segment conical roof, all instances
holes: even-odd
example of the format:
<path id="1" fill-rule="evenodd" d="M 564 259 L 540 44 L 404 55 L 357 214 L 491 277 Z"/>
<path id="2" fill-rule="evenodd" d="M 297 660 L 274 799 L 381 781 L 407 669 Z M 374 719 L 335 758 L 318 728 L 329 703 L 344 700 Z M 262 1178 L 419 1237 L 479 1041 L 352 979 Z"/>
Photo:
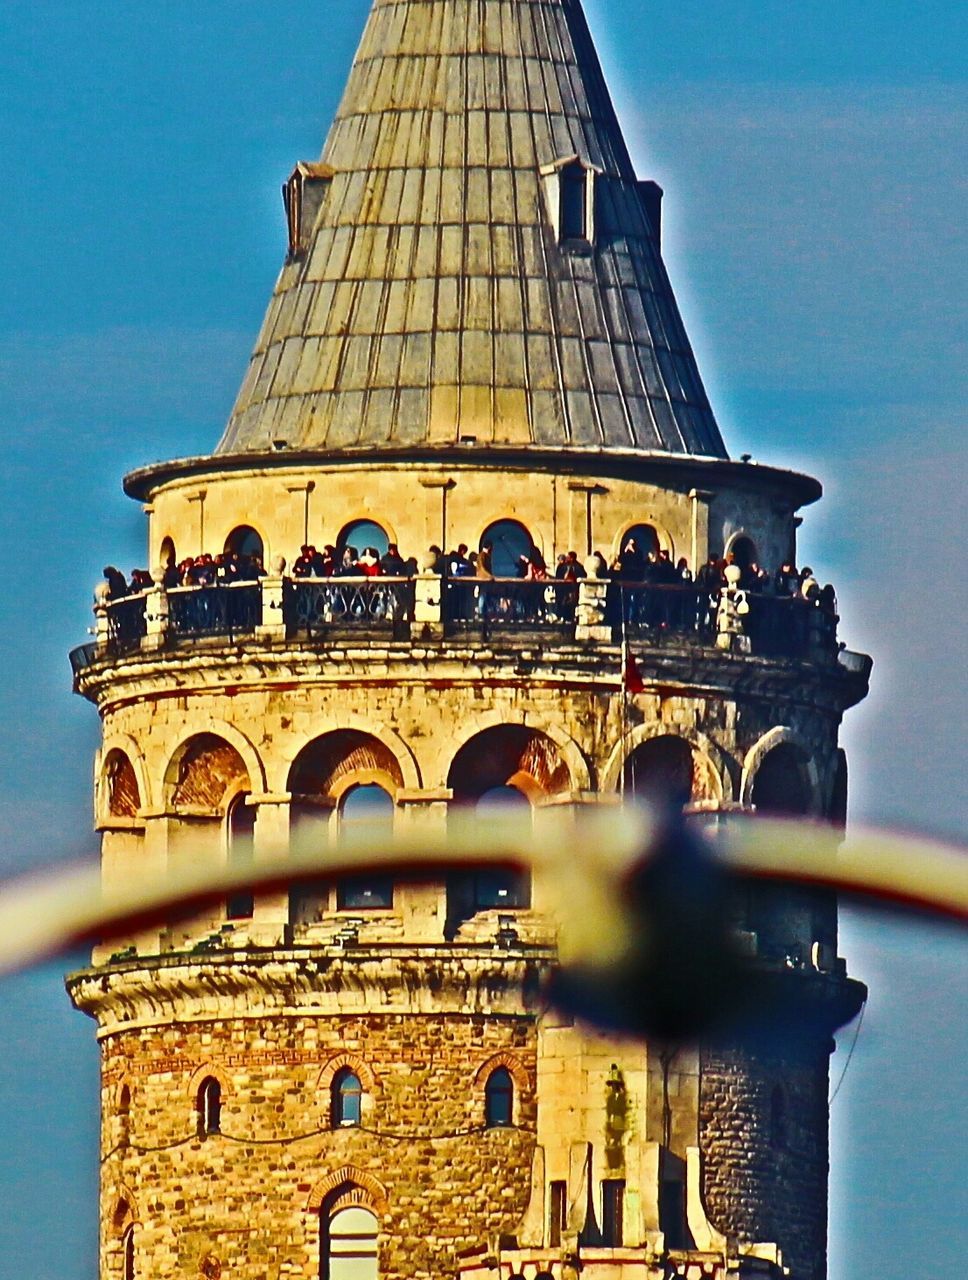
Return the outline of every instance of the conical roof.
<path id="1" fill-rule="evenodd" d="M 285 447 L 302 450 L 444 446 L 457 442 L 524 447 L 641 450 L 726 457 L 726 450 L 710 409 L 579 0 L 375 0 L 320 164 L 298 166 L 293 181 L 308 183 L 298 216 L 315 215 L 281 274 L 237 402 L 217 453 L 234 454 Z M 584 199 L 564 210 L 565 186 L 576 177 Z"/>

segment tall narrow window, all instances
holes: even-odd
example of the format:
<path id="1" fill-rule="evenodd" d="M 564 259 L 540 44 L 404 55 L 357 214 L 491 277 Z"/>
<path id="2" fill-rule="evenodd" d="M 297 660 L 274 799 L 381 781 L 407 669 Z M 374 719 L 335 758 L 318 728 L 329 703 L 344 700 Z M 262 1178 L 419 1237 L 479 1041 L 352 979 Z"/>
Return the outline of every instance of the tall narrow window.
<path id="1" fill-rule="evenodd" d="M 585 169 L 580 163 L 576 162 L 562 168 L 559 174 L 560 206 L 560 239 L 563 241 L 588 239 L 587 216 L 587 174 Z"/>
<path id="2" fill-rule="evenodd" d="M 256 808 L 246 802 L 241 794 L 231 805 L 228 820 L 229 861 L 233 868 L 239 869 L 251 866 L 254 854 L 254 838 L 256 815 Z M 250 890 L 241 890 L 228 897 L 226 904 L 226 915 L 229 920 L 252 918 L 254 909 L 254 896 Z"/>
<path id="3" fill-rule="evenodd" d="M 625 1180 L 607 1180 L 602 1182 L 602 1228 L 603 1242 L 606 1247 L 620 1247 L 623 1243 Z"/>
<path id="4" fill-rule="evenodd" d="M 134 1228 L 133 1224 L 127 1227 L 122 1238 L 122 1272 L 123 1280 L 135 1280 L 136 1273 L 135 1266 L 135 1247 Z"/>
<path id="5" fill-rule="evenodd" d="M 323 1219 L 321 1226 L 321 1280 L 378 1280 L 378 1225 L 376 1217 L 366 1208 L 353 1206 L 339 1210 Z"/>
<path id="6" fill-rule="evenodd" d="M 333 1081 L 331 1111 L 333 1128 L 360 1126 L 362 1116 L 362 1086 L 359 1076 L 347 1067 L 338 1073 Z"/>
<path id="7" fill-rule="evenodd" d="M 349 836 L 355 841 L 371 841 L 375 844 L 385 843 L 393 831 L 394 802 L 391 796 L 377 784 L 365 784 L 352 788 L 344 797 L 339 816 L 341 836 Z M 393 908 L 394 881 L 390 876 L 371 875 L 342 878 L 337 885 L 337 909 L 342 910 L 368 910 Z"/>
<path id="8" fill-rule="evenodd" d="M 216 1135 L 220 1133 L 221 1115 L 221 1086 L 218 1080 L 212 1077 L 207 1077 L 201 1084 L 198 1094 L 197 1107 L 199 1131 L 200 1136 Z"/>
<path id="9" fill-rule="evenodd" d="M 549 1224 L 548 1243 L 550 1248 L 556 1248 L 560 1247 L 567 1222 L 567 1185 L 565 1181 L 551 1181 L 549 1188 Z"/>
<path id="10" fill-rule="evenodd" d="M 485 1087 L 485 1113 L 487 1128 L 510 1127 L 513 1121 L 513 1082 L 510 1072 L 504 1067 L 498 1067 L 490 1074 Z"/>

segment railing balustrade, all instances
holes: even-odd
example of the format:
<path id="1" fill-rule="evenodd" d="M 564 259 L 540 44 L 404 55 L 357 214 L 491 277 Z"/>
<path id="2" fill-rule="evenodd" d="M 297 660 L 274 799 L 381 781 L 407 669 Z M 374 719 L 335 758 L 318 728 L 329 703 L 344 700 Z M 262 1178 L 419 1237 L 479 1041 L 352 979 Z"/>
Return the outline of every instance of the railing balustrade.
<path id="1" fill-rule="evenodd" d="M 623 631 L 627 639 L 674 639 L 693 638 L 708 644 L 716 634 L 719 591 L 711 592 L 690 586 L 672 586 L 648 584 L 616 584 L 610 585 L 606 597 L 606 618 L 617 640 L 621 640 Z"/>
<path id="2" fill-rule="evenodd" d="M 110 602 L 107 607 L 107 622 L 109 642 L 113 652 L 120 654 L 138 649 L 147 630 L 146 615 L 146 598 L 145 593 Z"/>
<path id="3" fill-rule="evenodd" d="M 444 580 L 444 621 L 446 634 L 482 633 L 485 638 L 493 632 L 551 631 L 566 635 L 573 632 L 579 596 L 579 585 L 575 582 L 463 578 L 458 577 Z"/>
<path id="4" fill-rule="evenodd" d="M 172 589 L 168 594 L 168 636 L 174 639 L 185 637 L 223 636 L 230 638 L 252 634 L 260 623 L 262 614 L 261 589 L 258 583 L 179 588 Z"/>
<path id="5" fill-rule="evenodd" d="M 76 674 L 102 653 L 118 656 L 206 637 L 242 638 L 258 634 L 264 639 L 322 639 L 343 635 L 407 641 L 414 629 L 415 603 L 418 627 L 437 626 L 437 636 L 488 638 L 536 633 L 560 642 L 634 641 L 650 647 L 685 645 L 731 648 L 763 657 L 836 660 L 838 617 L 803 598 L 762 595 L 730 588 L 703 590 L 692 584 L 678 586 L 619 582 L 460 578 L 435 579 L 425 575 L 419 583 L 433 588 L 420 604 L 414 579 L 385 577 L 309 579 L 267 578 L 261 581 L 157 590 L 98 604 L 97 644 L 76 650 L 72 658 Z"/>
<path id="6" fill-rule="evenodd" d="M 414 586 L 411 580 L 399 578 L 362 578 L 298 579 L 287 582 L 283 600 L 283 618 L 288 636 L 323 636 L 341 631 L 366 631 L 372 629 L 402 640 L 409 636 L 414 604 Z"/>

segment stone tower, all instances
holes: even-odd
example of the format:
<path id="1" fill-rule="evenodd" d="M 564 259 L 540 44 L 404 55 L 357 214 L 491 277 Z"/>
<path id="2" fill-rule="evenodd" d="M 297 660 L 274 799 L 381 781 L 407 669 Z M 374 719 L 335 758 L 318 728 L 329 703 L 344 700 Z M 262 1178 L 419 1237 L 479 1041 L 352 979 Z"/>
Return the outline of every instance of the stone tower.
<path id="1" fill-rule="evenodd" d="M 99 589 L 96 642 L 73 654 L 77 690 L 99 708 L 104 733 L 96 764 L 96 817 L 109 881 L 192 862 L 256 859 L 290 837 L 336 843 L 348 827 L 432 832 L 457 812 L 516 803 L 578 811 L 658 788 L 706 819 L 754 809 L 843 818 L 847 783 L 838 722 L 866 692 L 870 661 L 838 648 L 833 610 L 803 596 L 743 593 L 755 561 L 774 570 L 794 555 L 798 511 L 821 495 L 814 479 L 727 456 L 660 257 L 661 190 L 634 173 L 578 0 L 376 0 L 321 160 L 297 164 L 284 188 L 289 250 L 229 425 L 213 455 L 151 466 L 126 477 L 126 491 L 147 506 L 152 584 L 122 598 Z M 278 896 L 236 894 L 218 910 L 103 946 L 68 985 L 76 1005 L 96 1019 L 102 1054 L 101 1279 L 374 1280 L 509 1277 L 610 1280 L 825 1275 L 828 1059 L 833 1031 L 857 1009 L 862 992 L 837 957 L 836 905 L 817 891 L 748 891 L 730 920 L 751 967 L 783 991 L 784 1014 L 772 1039 L 722 1035 L 693 1046 L 615 1040 L 546 1007 L 541 982 L 556 964 L 555 926 L 521 875 L 460 869 L 434 879 L 391 878 L 361 873 Z M 674 577 L 664 554 L 696 574 L 710 557 L 730 560 L 724 584 Z M 182 586 L 174 565 L 226 552 Z M 569 551 L 586 569 L 542 582 Z M 391 543 L 411 562 L 369 572 Z M 327 543 L 348 572 L 322 577 Z M 609 582 L 592 552 L 623 565 Z"/>

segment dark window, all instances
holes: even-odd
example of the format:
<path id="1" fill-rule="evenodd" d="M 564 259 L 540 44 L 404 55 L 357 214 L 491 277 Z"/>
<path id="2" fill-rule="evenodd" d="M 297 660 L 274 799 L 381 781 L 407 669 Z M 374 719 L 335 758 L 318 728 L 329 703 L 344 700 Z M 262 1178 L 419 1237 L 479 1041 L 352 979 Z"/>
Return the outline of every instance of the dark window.
<path id="1" fill-rule="evenodd" d="M 197 1105 L 199 1133 L 200 1137 L 220 1134 L 221 1110 L 221 1084 L 214 1078 L 210 1077 L 205 1079 L 199 1089 Z"/>
<path id="2" fill-rule="evenodd" d="M 651 553 L 657 554 L 660 548 L 658 536 L 654 527 L 648 524 L 636 524 L 626 531 L 621 540 L 619 549 L 620 555 L 627 548 L 630 542 L 634 542 L 636 551 L 644 559 Z"/>
<path id="3" fill-rule="evenodd" d="M 359 1076 L 347 1067 L 336 1074 L 332 1087 L 332 1124 L 334 1128 L 359 1126 L 361 1122 L 362 1085 Z"/>
<path id="4" fill-rule="evenodd" d="M 130 1112 L 131 1100 L 131 1089 L 126 1083 L 122 1088 L 119 1096 L 118 1107 L 118 1113 L 122 1116 L 128 1116 Z"/>
<path id="5" fill-rule="evenodd" d="M 564 1231 L 567 1225 L 567 1184 L 563 1181 L 552 1181 L 549 1188 L 549 1233 L 548 1242 L 550 1248 L 556 1248 L 561 1245 Z"/>
<path id="6" fill-rule="evenodd" d="M 673 735 L 663 735 L 639 744 L 626 760 L 623 771 L 624 796 L 628 799 L 645 799 L 662 806 L 670 805 L 681 807 L 690 802 L 694 787 L 694 755 L 691 743 Z"/>
<path id="7" fill-rule="evenodd" d="M 123 1266 L 122 1270 L 123 1280 L 135 1280 L 136 1273 L 135 1266 L 135 1251 L 134 1226 L 130 1225 L 125 1231 L 122 1240 L 122 1250 Z"/>
<path id="8" fill-rule="evenodd" d="M 175 545 L 171 537 L 164 537 L 160 550 L 159 561 L 163 568 L 168 568 L 172 567 L 177 563 Z"/>
<path id="9" fill-rule="evenodd" d="M 504 1067 L 498 1067 L 490 1074 L 485 1087 L 485 1116 L 487 1128 L 510 1127 L 513 1121 L 513 1082 L 510 1072 Z"/>
<path id="10" fill-rule="evenodd" d="M 759 766 L 753 780 L 752 801 L 757 810 L 762 813 L 804 815 L 809 812 L 811 804 L 811 787 L 806 758 L 800 747 L 790 743 L 781 743 L 766 754 Z"/>
<path id="11" fill-rule="evenodd" d="M 492 549 L 491 570 L 495 577 L 517 578 L 521 557 L 529 558 L 534 548 L 534 541 L 528 530 L 521 523 L 511 520 L 500 520 L 487 527 L 481 537 L 480 547 L 482 551 L 489 543 Z"/>
<path id="12" fill-rule="evenodd" d="M 340 835 L 349 837 L 356 843 L 370 840 L 374 843 L 385 841 L 392 833 L 394 806 L 391 796 L 377 784 L 356 786 L 345 795 L 340 811 Z M 387 909 L 393 906 L 394 880 L 390 877 L 375 875 L 344 877 L 337 885 L 337 908 L 341 910 Z"/>
<path id="13" fill-rule="evenodd" d="M 623 1216 L 625 1185 L 624 1180 L 607 1180 L 602 1182 L 602 1193 L 603 1225 L 602 1230 L 603 1242 L 606 1247 L 620 1247 L 623 1242 Z"/>
<path id="14" fill-rule="evenodd" d="M 577 162 L 561 168 L 559 175 L 560 197 L 560 237 L 562 241 L 588 239 L 586 208 L 587 174 L 583 166 Z"/>
<path id="15" fill-rule="evenodd" d="M 228 823 L 229 845 L 229 862 L 233 868 L 243 868 L 251 866 L 254 853 L 254 834 L 257 809 L 245 801 L 240 794 L 232 804 L 229 813 Z M 250 919 L 254 910 L 254 897 L 251 891 L 243 890 L 231 895 L 226 902 L 227 919 Z"/>
<path id="16" fill-rule="evenodd" d="M 236 528 L 229 534 L 225 541 L 224 548 L 225 552 L 232 552 L 241 557 L 255 557 L 261 562 L 264 556 L 264 545 L 263 540 L 256 530 L 249 526 L 244 525 Z"/>
<path id="17" fill-rule="evenodd" d="M 730 553 L 733 559 L 733 563 L 742 569 L 747 569 L 751 565 L 758 562 L 758 557 L 755 545 L 750 538 L 743 536 L 736 539 L 730 546 Z"/>

